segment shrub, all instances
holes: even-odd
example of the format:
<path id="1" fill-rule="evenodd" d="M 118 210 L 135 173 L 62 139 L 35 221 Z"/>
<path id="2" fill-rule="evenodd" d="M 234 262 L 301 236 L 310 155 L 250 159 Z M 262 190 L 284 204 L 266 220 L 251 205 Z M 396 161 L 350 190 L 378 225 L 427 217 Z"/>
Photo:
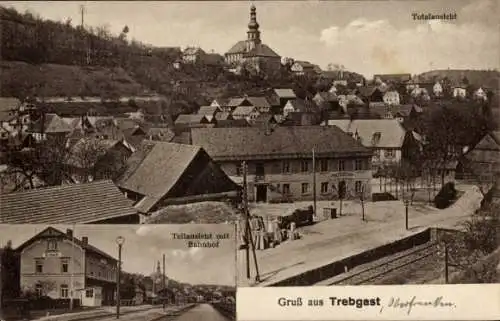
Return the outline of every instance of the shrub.
<path id="1" fill-rule="evenodd" d="M 441 189 L 434 199 L 434 203 L 436 208 L 440 209 L 444 209 L 450 206 L 456 198 L 457 196 L 457 191 L 453 182 L 447 182 Z"/>

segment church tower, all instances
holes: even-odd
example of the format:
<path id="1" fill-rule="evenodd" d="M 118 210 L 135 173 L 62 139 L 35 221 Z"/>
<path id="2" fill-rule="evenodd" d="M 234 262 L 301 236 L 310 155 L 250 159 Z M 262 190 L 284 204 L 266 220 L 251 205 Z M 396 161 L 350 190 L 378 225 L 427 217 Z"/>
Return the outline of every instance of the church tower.
<path id="1" fill-rule="evenodd" d="M 251 8 L 250 9 L 250 21 L 248 25 L 247 38 L 247 51 L 254 49 L 257 45 L 261 43 L 259 27 L 259 24 L 257 23 L 256 14 L 256 7 L 252 4 Z"/>

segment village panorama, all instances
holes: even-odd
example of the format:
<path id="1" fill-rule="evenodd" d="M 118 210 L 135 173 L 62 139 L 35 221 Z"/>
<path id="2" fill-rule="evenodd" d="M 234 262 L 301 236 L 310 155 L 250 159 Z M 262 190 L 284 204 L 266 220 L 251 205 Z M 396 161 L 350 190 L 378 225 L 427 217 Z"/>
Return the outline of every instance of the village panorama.
<path id="1" fill-rule="evenodd" d="M 341 6 L 335 2 L 264 2 L 193 3 L 116 4 L 104 2 L 80 5 L 33 7 L 15 2 L 1 7 L 0 138 L 0 224 L 141 224 L 209 224 L 235 227 L 237 286 L 283 286 L 401 284 L 497 283 L 500 252 L 498 241 L 500 194 L 499 70 L 489 62 L 490 44 L 464 45 L 476 39 L 477 33 L 455 32 L 466 38 L 456 42 L 454 27 L 475 5 L 470 1 L 455 9 L 459 18 L 451 22 L 412 20 L 412 12 L 430 12 L 425 2 L 366 2 L 363 6 L 373 7 L 373 17 L 360 15 L 359 2 Z M 234 304 L 229 293 L 198 302 L 215 320 L 231 318 Z M 49 306 L 69 312 L 67 292 L 50 291 Z M 451 43 L 458 48 L 455 55 L 432 52 Z M 490 15 L 495 13 L 495 1 L 483 0 L 484 6 Z M 488 31 L 490 19 L 473 22 Z M 188 29 L 176 15 L 194 20 Z M 117 306 L 115 298 L 109 297 L 101 306 Z M 193 247 L 193 252 L 215 250 L 207 247 Z M 400 62 L 389 54 L 398 47 Z M 481 52 L 481 58 L 458 56 Z M 390 18 L 406 10 L 407 18 Z M 4 253 L 18 252 L 6 246 Z M 333 24 L 329 14 L 340 19 Z M 388 17 L 380 21 L 380 10 Z M 214 242 L 200 238 L 192 242 Z"/>

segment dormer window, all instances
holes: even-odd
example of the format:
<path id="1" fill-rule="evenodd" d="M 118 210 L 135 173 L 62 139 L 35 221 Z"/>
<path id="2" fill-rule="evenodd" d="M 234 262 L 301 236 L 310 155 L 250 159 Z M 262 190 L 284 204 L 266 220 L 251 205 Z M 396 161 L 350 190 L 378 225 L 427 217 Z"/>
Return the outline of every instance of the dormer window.
<path id="1" fill-rule="evenodd" d="M 377 145 L 379 142 L 381 138 L 381 133 L 379 132 L 375 132 L 372 137 L 372 145 Z"/>

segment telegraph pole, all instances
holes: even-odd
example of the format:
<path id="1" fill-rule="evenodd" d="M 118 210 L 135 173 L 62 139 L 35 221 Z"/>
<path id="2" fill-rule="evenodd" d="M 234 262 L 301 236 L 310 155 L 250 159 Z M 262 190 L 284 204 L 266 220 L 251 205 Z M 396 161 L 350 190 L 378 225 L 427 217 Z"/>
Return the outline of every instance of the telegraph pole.
<path id="1" fill-rule="evenodd" d="M 317 214 L 317 204 L 316 185 L 316 165 L 315 150 L 313 147 L 312 152 L 312 157 L 313 181 L 313 212 L 315 218 Z"/>
<path id="2" fill-rule="evenodd" d="M 250 231 L 249 220 L 248 202 L 247 187 L 247 173 L 246 162 L 244 161 L 242 162 L 243 180 L 243 195 L 244 217 L 245 221 L 244 223 L 245 227 L 244 228 L 245 232 L 246 246 L 246 265 L 247 279 L 250 279 L 251 275 L 250 274 L 250 242 L 251 244 L 249 229 Z"/>
<path id="3" fill-rule="evenodd" d="M 247 173 L 247 165 L 244 160 L 242 164 L 243 176 L 243 194 L 245 222 L 245 233 L 247 241 L 246 252 L 246 257 L 247 279 L 250 279 L 251 276 L 250 271 L 250 266 L 249 247 L 252 246 L 252 252 L 255 265 L 256 272 L 256 276 L 255 278 L 256 282 L 260 282 L 260 277 L 254 243 L 251 229 L 250 224 L 250 220 L 248 206 Z"/>
<path id="4" fill-rule="evenodd" d="M 163 256 L 163 266 L 162 283 L 163 289 L 165 289 L 166 285 L 166 277 L 165 272 L 166 274 L 165 267 L 166 263 L 165 265 L 166 257 L 164 253 Z"/>
<path id="5" fill-rule="evenodd" d="M 448 246 L 446 242 L 444 245 L 445 268 L 445 284 L 448 284 L 449 282 L 449 262 L 448 264 L 449 259 Z"/>

